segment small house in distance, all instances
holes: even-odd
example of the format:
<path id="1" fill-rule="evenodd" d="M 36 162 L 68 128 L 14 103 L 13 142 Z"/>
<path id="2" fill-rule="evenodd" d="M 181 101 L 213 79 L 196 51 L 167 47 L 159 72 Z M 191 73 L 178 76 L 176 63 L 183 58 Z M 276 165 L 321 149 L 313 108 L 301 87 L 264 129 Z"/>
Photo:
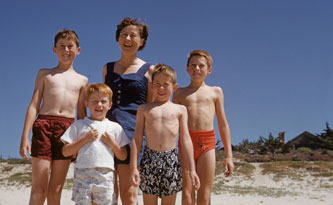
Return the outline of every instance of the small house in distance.
<path id="1" fill-rule="evenodd" d="M 296 150 L 301 147 L 305 147 L 315 150 L 320 148 L 320 143 L 318 137 L 309 132 L 305 131 L 296 137 L 286 143 L 285 146 L 289 148 L 290 149 Z"/>

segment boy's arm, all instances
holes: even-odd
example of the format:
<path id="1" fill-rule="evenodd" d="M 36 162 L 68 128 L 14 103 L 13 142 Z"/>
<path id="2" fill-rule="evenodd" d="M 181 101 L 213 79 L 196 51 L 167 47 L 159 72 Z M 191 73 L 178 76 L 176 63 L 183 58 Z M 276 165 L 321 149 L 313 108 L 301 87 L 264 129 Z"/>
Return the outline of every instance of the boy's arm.
<path id="1" fill-rule="evenodd" d="M 221 139 L 223 143 L 226 156 L 226 160 L 224 165 L 225 167 L 224 173 L 227 177 L 232 175 L 234 167 L 233 161 L 232 157 L 233 157 L 232 153 L 231 142 L 230 131 L 228 123 L 225 115 L 224 106 L 224 98 L 222 89 L 218 86 L 215 91 L 217 95 L 217 99 L 215 103 L 216 114 L 218 123 L 219 130 L 221 137 Z"/>
<path id="2" fill-rule="evenodd" d="M 193 153 L 193 146 L 192 142 L 190 138 L 187 122 L 188 119 L 186 107 L 185 106 L 181 106 L 182 111 L 181 114 L 179 121 L 180 121 L 180 126 L 179 130 L 180 134 L 179 137 L 181 142 L 182 148 L 182 156 L 184 156 L 184 162 L 187 162 L 184 172 L 188 172 L 192 181 L 192 185 L 193 185 L 195 189 L 199 189 L 200 185 L 200 181 L 195 170 L 194 156 Z"/>
<path id="3" fill-rule="evenodd" d="M 121 160 L 125 160 L 127 156 L 126 146 L 120 147 L 119 145 L 115 140 L 114 136 L 112 136 L 107 132 L 105 132 L 101 137 L 101 141 L 110 147 L 117 158 Z"/>
<path id="4" fill-rule="evenodd" d="M 88 83 L 88 80 L 85 76 L 83 86 L 81 88 L 78 100 L 77 107 L 77 117 L 78 121 L 80 119 L 84 119 L 84 118 L 86 115 L 86 109 L 84 103 L 85 97 L 84 93 L 85 89 L 85 87 Z"/>
<path id="5" fill-rule="evenodd" d="M 97 129 L 93 129 L 88 132 L 82 137 L 81 137 L 72 143 L 66 143 L 66 141 L 64 147 L 63 145 L 62 153 L 65 157 L 74 155 L 75 154 L 87 143 L 97 139 L 98 135 L 98 131 Z"/>
<path id="6" fill-rule="evenodd" d="M 106 63 L 103 67 L 102 74 L 102 82 L 105 83 L 105 77 L 107 73 L 107 67 Z"/>
<path id="7" fill-rule="evenodd" d="M 39 111 L 39 109 L 41 102 L 43 94 L 44 84 L 43 78 L 45 74 L 45 70 L 39 70 L 35 82 L 34 90 L 32 98 L 27 110 L 27 113 L 26 113 L 24 126 L 21 138 L 20 148 L 19 152 L 22 157 L 27 160 L 28 160 L 28 156 L 27 156 L 26 152 L 27 150 L 30 155 L 31 153 L 31 149 L 28 137 L 31 129 L 34 123 L 36 116 Z"/>
<path id="8" fill-rule="evenodd" d="M 132 141 L 131 152 L 131 165 L 130 163 L 131 169 L 131 175 L 132 183 L 136 186 L 138 186 L 140 177 L 139 174 L 137 167 L 137 163 L 139 154 L 140 153 L 143 139 L 144 128 L 145 122 L 142 106 L 143 105 L 139 106 L 136 117 L 136 126 L 134 134 Z"/>

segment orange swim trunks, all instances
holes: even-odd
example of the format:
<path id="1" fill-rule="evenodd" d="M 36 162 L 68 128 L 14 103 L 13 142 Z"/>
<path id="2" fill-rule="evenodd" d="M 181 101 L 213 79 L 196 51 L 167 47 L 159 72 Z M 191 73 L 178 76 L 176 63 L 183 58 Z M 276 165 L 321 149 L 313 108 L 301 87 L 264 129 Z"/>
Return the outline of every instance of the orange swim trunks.
<path id="1" fill-rule="evenodd" d="M 192 141 L 194 149 L 194 159 L 196 160 L 203 154 L 211 150 L 216 148 L 215 138 L 215 134 L 214 130 L 209 130 L 211 131 L 190 131 L 190 134 Z"/>

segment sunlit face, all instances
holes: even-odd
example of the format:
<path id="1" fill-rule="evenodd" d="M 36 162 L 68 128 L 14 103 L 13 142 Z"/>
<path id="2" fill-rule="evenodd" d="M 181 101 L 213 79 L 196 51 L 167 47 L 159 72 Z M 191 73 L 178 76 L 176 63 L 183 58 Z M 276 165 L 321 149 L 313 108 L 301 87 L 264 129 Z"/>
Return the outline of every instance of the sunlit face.
<path id="1" fill-rule="evenodd" d="M 143 40 L 140 36 L 140 31 L 138 27 L 134 25 L 129 25 L 122 29 L 119 36 L 118 42 L 122 52 L 137 52 L 140 46 L 143 45 Z"/>
<path id="2" fill-rule="evenodd" d="M 105 95 L 100 94 L 100 93 L 96 91 L 92 93 L 89 98 L 88 101 L 85 102 L 86 107 L 89 109 L 91 117 L 90 115 L 90 117 L 92 120 L 96 120 L 101 121 L 105 119 L 106 114 L 111 107 L 112 103 L 109 101 L 109 97 Z"/>
<path id="3" fill-rule="evenodd" d="M 63 38 L 60 38 L 56 44 L 56 45 L 57 46 L 53 47 L 53 51 L 58 57 L 58 59 L 59 63 L 64 64 L 72 64 L 77 54 L 78 56 L 80 52 L 80 48 L 76 45 L 75 41 Z"/>
<path id="4" fill-rule="evenodd" d="M 205 80 L 206 76 L 210 74 L 212 70 L 211 67 L 208 67 L 207 62 L 205 57 L 201 56 L 192 56 L 187 67 L 187 71 L 189 74 L 191 78 L 191 80 L 197 81 L 201 81 Z"/>
<path id="5" fill-rule="evenodd" d="M 167 75 L 162 73 L 155 74 L 153 82 L 151 84 L 153 92 L 154 100 L 156 102 L 165 102 L 170 100 L 170 97 L 173 91 L 177 88 L 177 84 L 172 83 L 171 77 Z"/>

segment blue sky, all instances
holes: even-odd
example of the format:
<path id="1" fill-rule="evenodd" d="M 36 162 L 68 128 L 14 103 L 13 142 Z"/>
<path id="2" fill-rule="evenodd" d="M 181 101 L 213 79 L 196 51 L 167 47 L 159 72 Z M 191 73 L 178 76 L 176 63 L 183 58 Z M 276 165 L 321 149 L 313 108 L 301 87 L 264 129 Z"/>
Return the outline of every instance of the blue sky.
<path id="1" fill-rule="evenodd" d="M 323 131 L 326 121 L 333 127 L 333 2 L 328 0 L 278 0 L 196 1 L 198 0 L 170 1 L 143 0 L 139 1 L 80 1 L 76 0 L 70 1 L 16 1 L 1 1 L 0 14 L 0 81 L 2 113 L 0 119 L 1 136 L 0 157 L 19 157 L 18 151 L 26 110 L 32 96 L 35 78 L 39 68 L 48 68 L 56 66 L 58 60 L 52 51 L 54 35 L 63 28 L 74 29 L 78 34 L 80 39 L 81 53 L 73 64 L 76 71 L 88 77 L 90 83 L 101 82 L 102 68 L 105 63 L 119 59 L 120 51 L 115 38 L 116 25 L 125 17 L 140 18 L 149 26 L 150 35 L 145 49 L 139 52 L 138 56 L 151 64 L 161 62 L 172 66 L 177 72 L 179 87 L 185 86 L 190 82 L 185 67 L 188 53 L 195 48 L 209 51 L 213 58 L 213 73 L 207 79 L 207 84 L 220 86 L 224 89 L 226 114 L 231 130 L 232 144 L 237 145 L 244 139 L 256 140 L 261 136 L 267 137 L 270 132 L 276 137 L 280 131 L 285 131 L 287 140 L 291 139 L 306 130 L 315 134 Z"/>

